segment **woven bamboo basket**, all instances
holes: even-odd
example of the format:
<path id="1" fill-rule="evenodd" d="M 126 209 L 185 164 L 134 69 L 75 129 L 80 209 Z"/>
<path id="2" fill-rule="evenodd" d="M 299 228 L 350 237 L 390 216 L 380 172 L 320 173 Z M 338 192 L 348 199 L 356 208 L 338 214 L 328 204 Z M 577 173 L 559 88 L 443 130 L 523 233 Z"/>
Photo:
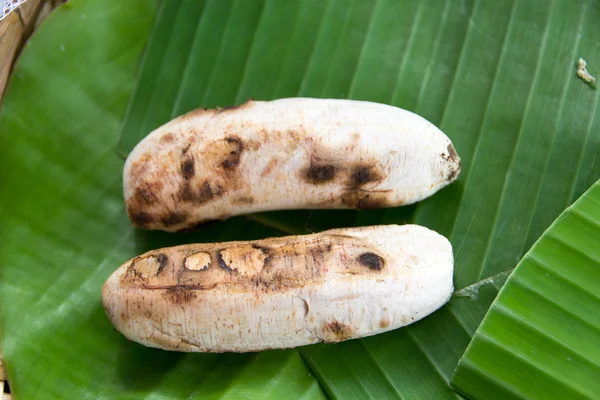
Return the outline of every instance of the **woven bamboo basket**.
<path id="1" fill-rule="evenodd" d="M 67 0 L 27 0 L 12 12 L 5 18 L 0 21 L 0 103 L 2 98 L 15 62 L 17 59 L 23 46 L 32 33 L 38 28 L 40 24 L 49 14 L 52 10 Z M 0 353 L 0 400 L 12 400 L 11 396 L 6 373 Z"/>

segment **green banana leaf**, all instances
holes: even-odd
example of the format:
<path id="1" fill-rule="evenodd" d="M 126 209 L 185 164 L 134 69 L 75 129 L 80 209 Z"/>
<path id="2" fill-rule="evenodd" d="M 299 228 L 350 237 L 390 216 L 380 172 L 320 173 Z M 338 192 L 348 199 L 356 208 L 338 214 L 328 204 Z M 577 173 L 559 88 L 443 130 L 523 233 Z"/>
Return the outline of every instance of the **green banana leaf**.
<path id="1" fill-rule="evenodd" d="M 563 213 L 524 257 L 508 280 L 483 321 L 459 364 L 452 381 L 459 390 L 472 398 L 491 399 L 596 399 L 600 391 L 600 282 L 600 180 L 588 192 Z"/>
<path id="2" fill-rule="evenodd" d="M 459 360 L 507 276 L 525 252 L 560 213 L 600 176 L 600 123 L 596 117 L 598 93 L 574 75 L 577 58 L 586 58 L 591 73 L 600 72 L 600 4 L 589 0 L 428 0 L 419 2 L 410 0 L 218 0 L 108 1 L 73 0 L 53 13 L 29 42 L 17 64 L 0 111 L 0 255 L 0 345 L 15 398 L 323 398 L 457 398 L 449 383 Z M 100 303 L 100 285 L 120 263 L 148 249 L 182 243 L 257 238 L 343 226 L 409 222 L 425 225 L 449 237 L 455 249 L 455 298 L 432 316 L 410 327 L 363 340 L 247 355 L 178 354 L 143 348 L 113 331 Z M 463 160 L 463 172 L 458 182 L 418 205 L 387 210 L 275 212 L 236 218 L 184 235 L 140 231 L 129 226 L 121 194 L 122 158 L 145 134 L 173 117 L 196 107 L 229 106 L 253 98 L 263 100 L 292 96 L 349 98 L 389 103 L 418 113 L 439 126 L 451 138 Z"/>

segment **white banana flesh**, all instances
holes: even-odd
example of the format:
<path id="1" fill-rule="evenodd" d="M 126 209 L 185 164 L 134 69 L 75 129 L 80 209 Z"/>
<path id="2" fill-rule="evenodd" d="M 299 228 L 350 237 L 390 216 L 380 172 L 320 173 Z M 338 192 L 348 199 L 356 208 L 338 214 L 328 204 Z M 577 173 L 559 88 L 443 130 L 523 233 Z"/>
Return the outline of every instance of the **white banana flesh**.
<path id="1" fill-rule="evenodd" d="M 123 176 L 124 194 L 130 219 L 138 227 L 171 231 L 187 230 L 207 221 L 226 218 L 235 215 L 278 209 L 363 208 L 393 207 L 413 203 L 426 198 L 456 179 L 460 171 L 460 159 L 448 137 L 432 124 L 416 114 L 392 106 L 362 101 L 295 98 L 267 102 L 250 101 L 238 107 L 213 110 L 196 110 L 167 123 L 150 134 L 136 146 L 126 161 Z"/>
<path id="2" fill-rule="evenodd" d="M 253 241 L 187 245 L 151 251 L 127 262 L 111 275 L 103 287 L 102 297 L 105 310 L 114 327 L 129 339 L 147 346 L 170 350 L 192 352 L 244 352 L 300 346 L 318 342 L 334 342 L 377 334 L 407 325 L 428 315 L 448 301 L 452 293 L 453 257 L 451 245 L 446 238 L 424 227 L 413 225 L 388 225 L 331 230 L 311 235 L 275 238 Z"/>

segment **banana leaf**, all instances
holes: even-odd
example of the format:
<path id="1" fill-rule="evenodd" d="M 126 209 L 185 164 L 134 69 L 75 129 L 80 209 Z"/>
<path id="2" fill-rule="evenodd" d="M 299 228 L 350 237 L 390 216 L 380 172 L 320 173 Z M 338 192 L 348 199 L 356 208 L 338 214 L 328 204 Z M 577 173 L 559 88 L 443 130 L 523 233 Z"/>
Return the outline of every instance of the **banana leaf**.
<path id="1" fill-rule="evenodd" d="M 560 216 L 520 262 L 486 315 L 458 366 L 452 382 L 461 392 L 472 398 L 491 399 L 527 398 L 532 399 L 561 398 L 577 399 L 596 398 L 600 390 L 600 259 L 600 180 L 594 186 Z"/>
<path id="2" fill-rule="evenodd" d="M 410 0 L 234 0 L 108 1 L 73 0 L 51 15 L 27 45 L 16 67 L 0 111 L 0 206 L 3 217 L 0 229 L 0 345 L 15 398 L 324 398 L 457 398 L 449 382 L 461 356 L 508 275 L 549 224 L 600 176 L 600 124 L 596 116 L 598 93 L 575 75 L 577 58 L 584 57 L 592 74 L 600 69 L 599 2 L 584 0 L 429 0 L 418 2 Z M 320 230 L 330 227 L 410 222 L 425 225 L 449 237 L 455 250 L 455 296 L 450 303 L 426 319 L 407 328 L 363 340 L 247 355 L 174 354 L 145 348 L 129 342 L 112 330 L 100 303 L 100 285 L 121 262 L 151 248 L 191 242 L 247 239 Z M 252 98 L 263 100 L 295 96 L 348 98 L 388 103 L 416 112 L 440 127 L 453 141 L 464 163 L 459 181 L 418 205 L 393 209 L 362 211 L 292 211 L 264 213 L 221 222 L 184 236 L 134 230 L 128 222 L 121 193 L 122 157 L 147 133 L 173 117 L 197 107 L 230 106 Z"/>

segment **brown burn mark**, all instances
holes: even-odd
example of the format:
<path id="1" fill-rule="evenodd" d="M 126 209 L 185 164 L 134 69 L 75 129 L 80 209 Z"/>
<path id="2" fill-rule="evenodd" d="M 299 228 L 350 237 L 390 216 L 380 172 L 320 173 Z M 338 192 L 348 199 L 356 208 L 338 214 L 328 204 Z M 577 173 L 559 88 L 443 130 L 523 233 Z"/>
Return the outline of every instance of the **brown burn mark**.
<path id="1" fill-rule="evenodd" d="M 186 213 L 178 212 L 171 212 L 165 217 L 161 219 L 162 224 L 167 227 L 171 227 L 171 226 L 179 224 L 187 220 L 188 215 Z"/>
<path id="2" fill-rule="evenodd" d="M 359 263 L 367 267 L 372 270 L 376 270 L 378 271 L 382 269 L 385 263 L 384 259 L 378 255 L 374 253 L 370 252 L 362 253 L 358 258 Z"/>
<path id="3" fill-rule="evenodd" d="M 279 162 L 280 161 L 276 158 L 272 158 L 267 164 L 261 174 L 261 177 L 265 177 L 273 172 L 273 170 L 277 165 Z"/>
<path id="4" fill-rule="evenodd" d="M 316 254 L 322 255 L 323 254 L 330 253 L 332 250 L 333 246 L 331 242 L 328 243 L 324 245 L 320 244 L 318 244 L 315 246 L 310 247 L 310 252 Z"/>
<path id="5" fill-rule="evenodd" d="M 251 205 L 255 203 L 255 201 L 254 197 L 250 196 L 241 196 L 243 197 L 239 197 L 233 200 L 233 204 L 236 205 Z"/>
<path id="6" fill-rule="evenodd" d="M 325 342 L 333 342 L 345 340 L 353 336 L 353 329 L 349 326 L 335 320 L 332 322 L 324 324 L 323 328 L 325 335 Z"/>
<path id="7" fill-rule="evenodd" d="M 326 183 L 332 181 L 335 177 L 337 168 L 331 164 L 323 164 L 311 161 L 310 165 L 304 170 L 302 175 L 307 182 L 311 184 L 321 184 Z"/>
<path id="8" fill-rule="evenodd" d="M 288 130 L 287 133 L 281 135 L 282 138 L 285 138 L 286 144 L 291 148 L 289 149 L 294 149 L 301 145 L 304 141 L 304 135 L 294 130 Z"/>
<path id="9" fill-rule="evenodd" d="M 142 211 L 138 211 L 132 212 L 130 210 L 129 214 L 131 220 L 135 226 L 142 227 L 144 228 L 149 226 L 149 225 L 155 221 L 154 217 L 150 214 L 146 212 Z"/>
<path id="10" fill-rule="evenodd" d="M 148 284 L 148 279 L 154 276 L 158 276 L 165 267 L 168 261 L 168 256 L 163 253 L 147 256 L 140 256 L 133 258 L 127 267 L 125 274 L 122 275 L 121 281 L 125 286 L 142 284 L 143 285 Z"/>
<path id="11" fill-rule="evenodd" d="M 195 290 L 182 285 L 179 285 L 170 287 L 165 290 L 164 295 L 171 303 L 180 305 L 185 304 L 189 302 L 197 297 Z"/>
<path id="12" fill-rule="evenodd" d="M 208 181 L 204 181 L 195 193 L 190 184 L 191 183 L 186 182 L 182 184 L 180 188 L 178 193 L 178 197 L 183 201 L 188 202 L 194 202 L 200 204 L 202 204 L 212 200 L 217 196 L 220 196 L 223 192 L 219 189 L 214 191 L 213 189 Z"/>
<path id="13" fill-rule="evenodd" d="M 317 256 L 322 256 L 331 252 L 333 248 L 333 244 L 329 241 L 322 243 L 320 239 L 316 241 L 304 243 L 300 242 L 296 243 L 284 244 L 274 249 L 272 249 L 254 244 L 251 246 L 257 249 L 259 249 L 268 256 L 273 255 L 281 256 L 285 258 L 303 256 L 309 254 L 314 257 Z"/>
<path id="14" fill-rule="evenodd" d="M 135 180 L 140 179 L 147 171 L 149 166 L 152 162 L 153 158 L 151 153 L 145 153 L 139 157 L 139 159 L 132 164 L 130 170 L 130 175 L 134 181 Z"/>
<path id="15" fill-rule="evenodd" d="M 223 248 L 211 249 L 212 264 L 206 271 L 208 278 L 188 277 L 188 281 L 179 281 L 180 284 L 186 284 L 190 287 L 204 290 L 222 284 L 233 285 L 240 290 L 264 291 L 269 293 L 287 290 L 294 287 L 303 287 L 310 284 L 317 284 L 325 279 L 325 272 L 329 265 L 328 260 L 335 250 L 336 244 L 328 240 L 315 240 L 307 242 L 274 242 L 273 246 L 268 243 L 256 243 L 240 244 Z"/>
<path id="16" fill-rule="evenodd" d="M 161 136 L 160 141 L 162 143 L 169 143 L 173 142 L 175 138 L 173 134 L 174 133 L 167 133 Z"/>
<path id="17" fill-rule="evenodd" d="M 352 168 L 349 181 L 348 186 L 352 187 L 357 188 L 371 182 L 381 181 L 382 175 L 374 167 L 362 165 L 359 165 Z"/>
<path id="18" fill-rule="evenodd" d="M 184 179 L 188 180 L 192 179 L 195 175 L 195 163 L 193 157 L 187 157 L 182 161 L 181 166 L 181 173 Z"/>
<path id="19" fill-rule="evenodd" d="M 162 253 L 161 253 L 156 256 L 156 260 L 158 261 L 159 265 L 158 270 L 157 268 L 156 276 L 160 275 L 162 271 L 165 267 L 168 261 L 168 257 L 166 254 Z"/>
<path id="20" fill-rule="evenodd" d="M 226 271 L 227 272 L 234 272 L 234 269 L 230 268 L 223 258 L 221 251 L 218 251 L 217 254 L 217 260 L 220 268 Z"/>
<path id="21" fill-rule="evenodd" d="M 379 323 L 379 327 L 383 329 L 388 328 L 390 325 L 390 321 L 388 317 L 383 317 L 380 321 Z"/>
<path id="22" fill-rule="evenodd" d="M 189 183 L 185 182 L 186 183 L 182 184 L 179 190 L 177 195 L 181 200 L 186 202 L 190 202 L 194 201 L 195 197 L 191 187 Z"/>
<path id="23" fill-rule="evenodd" d="M 242 141 L 239 137 L 235 136 L 230 136 L 224 139 L 227 144 L 225 147 L 225 155 L 223 160 L 221 164 L 221 167 L 226 170 L 230 170 L 233 169 L 239 165 L 244 146 Z"/>
<path id="24" fill-rule="evenodd" d="M 329 255 L 333 250 L 333 244 L 328 241 L 323 243 L 319 241 L 311 241 L 307 242 L 299 242 L 283 243 L 272 248 L 267 247 L 260 245 L 253 245 L 253 247 L 258 249 L 266 256 L 263 260 L 261 275 L 256 283 L 256 285 L 270 291 L 286 290 L 292 287 L 300 287 L 322 281 L 324 273 L 328 264 L 327 260 Z"/>
<path id="25" fill-rule="evenodd" d="M 326 255 L 332 251 L 332 243 L 327 243 L 326 245 L 322 245 L 318 244 L 315 246 L 308 247 L 308 253 L 311 257 L 315 266 L 320 265 L 320 263 L 324 262 Z"/>
<path id="26" fill-rule="evenodd" d="M 252 248 L 261 251 L 263 258 L 260 270 L 249 281 L 256 290 L 274 291 L 287 290 L 293 287 L 302 287 L 308 284 L 313 284 L 322 281 L 324 270 L 327 266 L 326 257 L 332 251 L 333 245 L 327 242 L 321 243 L 317 242 L 303 243 L 296 242 L 286 243 L 278 243 L 273 247 L 255 243 L 251 244 Z"/>
<path id="27" fill-rule="evenodd" d="M 389 206 L 389 202 L 386 195 L 387 191 L 379 191 L 381 192 L 373 191 L 370 192 L 366 191 L 348 191 L 342 195 L 341 200 L 343 205 L 349 208 L 360 209 L 362 210 L 367 209 L 375 209 Z"/>
<path id="28" fill-rule="evenodd" d="M 263 246 L 256 244 L 252 244 L 251 246 L 255 249 L 260 250 L 265 256 L 264 260 L 263 261 L 263 267 L 268 267 L 271 263 L 273 260 L 274 255 L 274 251 L 270 248 L 265 246 Z"/>
<path id="29" fill-rule="evenodd" d="M 216 195 L 220 195 L 222 191 L 213 191 L 212 187 L 208 181 L 205 181 L 200 187 L 198 193 L 197 202 L 202 203 L 207 202 L 213 199 Z"/>
<path id="30" fill-rule="evenodd" d="M 156 198 L 155 196 L 149 188 L 145 187 L 138 187 L 135 192 L 134 197 L 134 199 L 140 204 L 147 205 L 151 205 L 156 202 Z"/>
<path id="31" fill-rule="evenodd" d="M 140 257 L 135 257 L 137 258 L 132 259 L 126 270 L 126 273 L 122 276 L 121 281 L 125 284 L 131 283 L 137 279 L 139 279 L 145 282 L 145 281 L 142 276 L 136 269 L 136 262 L 139 258 Z"/>

